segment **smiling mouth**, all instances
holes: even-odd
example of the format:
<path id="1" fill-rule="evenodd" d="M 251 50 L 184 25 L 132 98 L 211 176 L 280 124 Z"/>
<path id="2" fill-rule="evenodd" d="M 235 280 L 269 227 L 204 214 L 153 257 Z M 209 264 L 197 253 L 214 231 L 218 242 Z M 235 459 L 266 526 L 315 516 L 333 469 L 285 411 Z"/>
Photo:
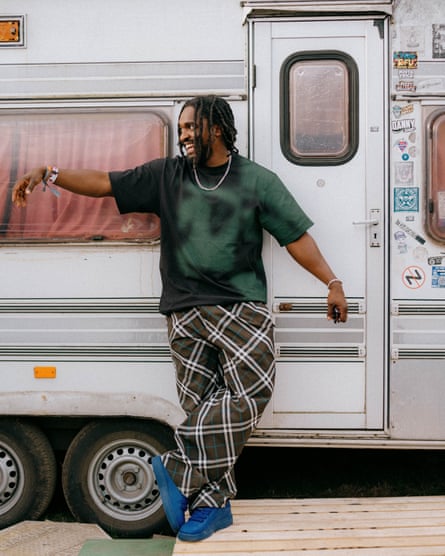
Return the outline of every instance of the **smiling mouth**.
<path id="1" fill-rule="evenodd" d="M 196 156 L 195 155 L 195 151 L 194 144 L 191 142 L 187 142 L 189 143 L 184 143 L 183 145 L 186 151 L 187 156 L 192 157 Z"/>

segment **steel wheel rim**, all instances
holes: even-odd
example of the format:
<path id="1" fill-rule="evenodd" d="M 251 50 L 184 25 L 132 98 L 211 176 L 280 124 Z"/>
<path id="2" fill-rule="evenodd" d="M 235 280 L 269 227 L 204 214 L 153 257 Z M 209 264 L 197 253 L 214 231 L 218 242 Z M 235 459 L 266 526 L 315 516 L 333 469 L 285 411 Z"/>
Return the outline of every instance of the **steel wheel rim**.
<path id="1" fill-rule="evenodd" d="M 22 464 L 15 451 L 8 447 L 0 444 L 0 515 L 7 513 L 17 502 L 24 490 L 24 473 Z"/>
<path id="2" fill-rule="evenodd" d="M 158 510 L 162 505 L 156 481 L 151 465 L 151 459 L 155 452 L 148 443 L 131 439 L 122 439 L 109 443 L 96 453 L 91 462 L 88 472 L 88 488 L 91 496 L 101 511 L 116 519 L 127 521 L 146 518 Z"/>

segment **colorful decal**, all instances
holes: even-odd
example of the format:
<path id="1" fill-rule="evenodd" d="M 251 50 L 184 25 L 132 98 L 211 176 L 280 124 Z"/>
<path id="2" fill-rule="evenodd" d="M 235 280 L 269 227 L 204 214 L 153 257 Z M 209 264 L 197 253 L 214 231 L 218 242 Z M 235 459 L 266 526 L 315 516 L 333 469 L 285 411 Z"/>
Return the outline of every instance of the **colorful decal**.
<path id="1" fill-rule="evenodd" d="M 415 81 L 400 81 L 396 83 L 395 87 L 396 91 L 415 92 L 417 88 L 414 82 Z"/>
<path id="2" fill-rule="evenodd" d="M 445 24 L 432 24 L 432 50 L 433 58 L 445 58 Z"/>
<path id="3" fill-rule="evenodd" d="M 407 148 L 408 144 L 407 140 L 403 139 L 400 139 L 396 144 L 401 152 L 404 152 Z"/>
<path id="4" fill-rule="evenodd" d="M 419 212 L 419 187 L 394 187 L 394 212 Z"/>
<path id="5" fill-rule="evenodd" d="M 415 119 L 404 119 L 402 120 L 392 120 L 391 123 L 391 127 L 393 132 L 398 132 L 405 131 L 407 132 L 416 130 L 415 125 Z"/>
<path id="6" fill-rule="evenodd" d="M 394 68 L 400 69 L 416 69 L 417 67 L 418 57 L 417 52 L 401 51 L 403 52 L 393 52 L 393 64 Z"/>
<path id="7" fill-rule="evenodd" d="M 445 288 L 445 266 L 433 266 L 432 269 L 432 287 L 435 288 Z"/>
<path id="8" fill-rule="evenodd" d="M 417 266 L 409 266 L 403 271 L 402 275 L 402 279 L 405 286 L 411 289 L 417 289 L 423 286 L 425 279 L 425 274 L 422 268 Z"/>
<path id="9" fill-rule="evenodd" d="M 396 225 L 421 244 L 425 244 L 426 240 L 420 236 L 413 230 L 408 226 L 402 222 L 398 219 L 397 219 L 395 223 Z"/>
<path id="10" fill-rule="evenodd" d="M 410 114 L 414 112 L 414 105 L 412 104 L 407 104 L 409 105 L 402 106 L 398 105 L 394 105 L 392 110 L 393 112 L 394 117 L 399 118 L 406 115 Z"/>
<path id="11" fill-rule="evenodd" d="M 415 164 L 412 161 L 408 162 L 399 162 L 395 163 L 395 185 L 400 186 L 410 186 L 414 185 L 414 171 L 413 164 Z"/>

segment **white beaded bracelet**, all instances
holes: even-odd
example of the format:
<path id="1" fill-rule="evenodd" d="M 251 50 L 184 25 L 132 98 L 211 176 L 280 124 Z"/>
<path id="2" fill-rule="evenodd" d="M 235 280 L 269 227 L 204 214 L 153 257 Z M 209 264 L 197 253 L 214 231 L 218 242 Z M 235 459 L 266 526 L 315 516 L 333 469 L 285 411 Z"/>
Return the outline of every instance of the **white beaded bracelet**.
<path id="1" fill-rule="evenodd" d="M 343 282 L 342 280 L 337 278 L 334 278 L 330 280 L 327 285 L 328 290 L 329 290 L 332 284 L 338 282 L 338 283 L 343 284 Z"/>

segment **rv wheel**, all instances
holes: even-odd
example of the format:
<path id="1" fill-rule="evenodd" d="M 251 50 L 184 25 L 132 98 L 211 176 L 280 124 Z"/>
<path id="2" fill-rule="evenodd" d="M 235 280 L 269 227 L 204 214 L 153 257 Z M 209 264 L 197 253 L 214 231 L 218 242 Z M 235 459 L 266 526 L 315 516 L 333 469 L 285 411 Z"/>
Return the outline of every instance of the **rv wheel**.
<path id="1" fill-rule="evenodd" d="M 56 464 L 54 454 L 47 438 L 40 430 L 32 424 L 13 419 L 1 419 L 0 424 L 0 527 L 3 528 L 22 520 L 34 520 L 39 518 L 45 511 L 49 505 L 54 493 L 56 481 Z"/>
<path id="2" fill-rule="evenodd" d="M 151 464 L 151 457 L 174 447 L 172 431 L 156 423 L 133 420 L 104 420 L 92 422 L 83 428 L 74 439 L 68 449 L 63 466 L 62 481 L 66 501 L 74 517 L 79 521 L 96 523 L 113 536 L 130 537 L 148 536 L 166 526 L 165 516 Z"/>

